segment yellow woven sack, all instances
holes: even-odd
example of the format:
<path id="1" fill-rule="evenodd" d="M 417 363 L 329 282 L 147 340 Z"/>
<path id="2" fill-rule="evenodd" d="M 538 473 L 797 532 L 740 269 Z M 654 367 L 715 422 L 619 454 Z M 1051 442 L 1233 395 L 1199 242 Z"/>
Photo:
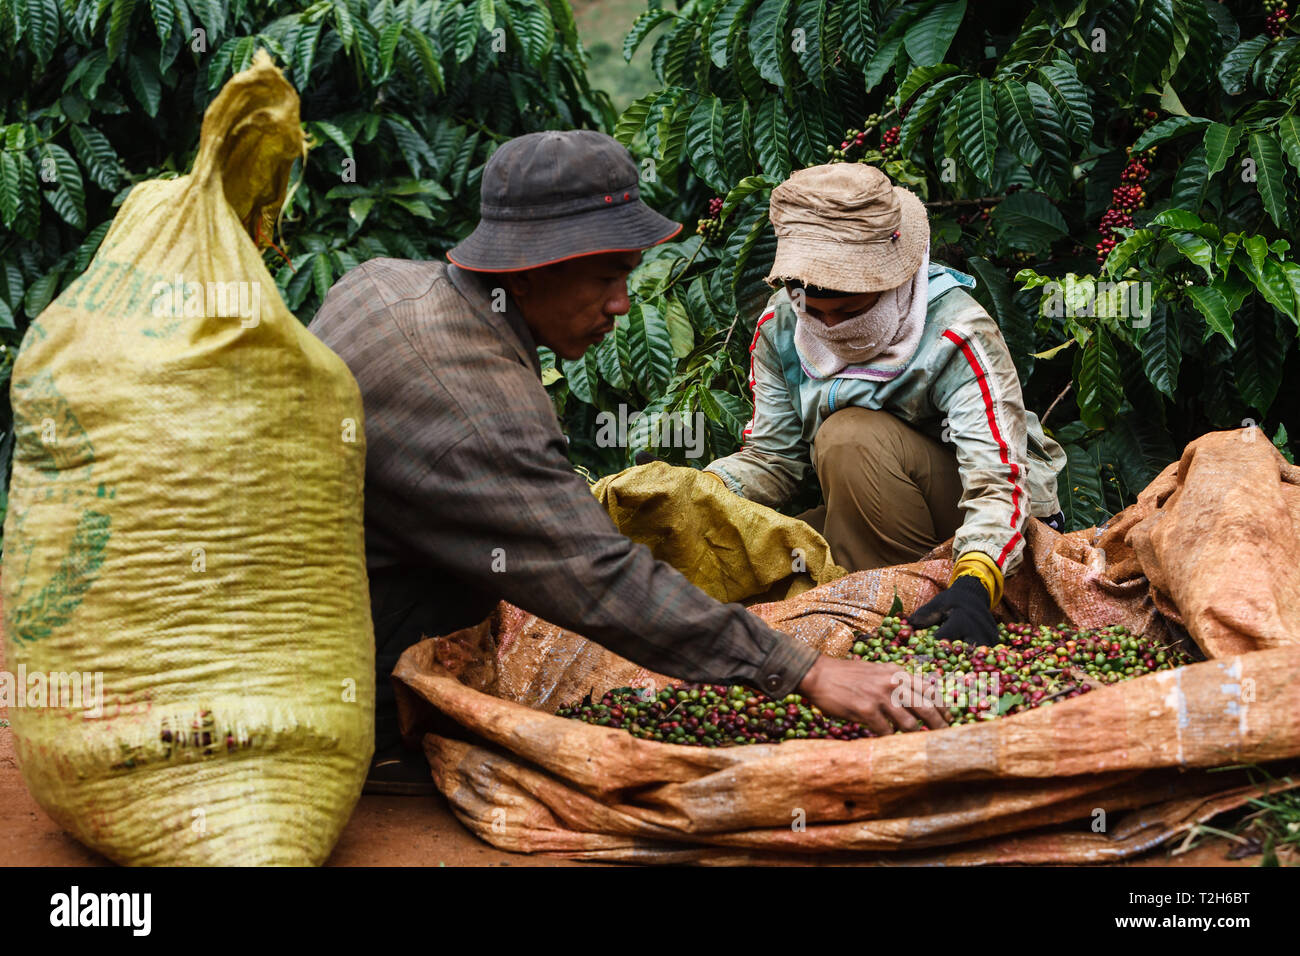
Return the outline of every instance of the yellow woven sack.
<path id="1" fill-rule="evenodd" d="M 843 577 L 847 572 L 833 562 L 827 541 L 808 524 L 732 493 L 717 480 L 696 469 L 655 462 L 630 468 L 597 481 L 591 488 L 622 534 L 649 547 L 655 557 L 668 563 L 709 595 L 723 602 L 759 603 L 791 598 L 815 586 Z"/>
<path id="2" fill-rule="evenodd" d="M 249 234 L 280 208 L 291 164 L 304 151 L 297 95 L 263 52 L 250 68 L 231 79 L 205 113 L 196 165 L 188 177 L 136 185 L 87 270 L 32 323 L 13 371 L 16 443 L 2 578 L 10 716 L 23 777 L 40 806 L 78 839 L 118 862 L 133 864 L 317 864 L 326 859 L 356 802 L 373 749 L 373 642 L 363 548 L 362 487 L 365 452 L 359 389 L 343 362 L 307 331 L 284 306 Z"/>

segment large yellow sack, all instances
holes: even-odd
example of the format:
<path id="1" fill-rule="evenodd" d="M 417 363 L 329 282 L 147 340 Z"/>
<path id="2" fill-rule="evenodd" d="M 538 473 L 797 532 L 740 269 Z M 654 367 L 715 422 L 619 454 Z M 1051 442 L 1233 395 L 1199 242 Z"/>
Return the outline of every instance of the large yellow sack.
<path id="1" fill-rule="evenodd" d="M 133 864 L 315 864 L 327 857 L 358 797 L 373 747 L 373 643 L 363 549 L 362 490 L 365 451 L 359 390 L 345 365 L 286 310 L 249 234 L 278 211 L 293 160 L 303 152 L 297 95 L 261 52 L 252 68 L 232 78 L 205 114 L 198 157 L 190 176 L 136 185 L 86 272 L 33 322 L 13 371 L 16 443 L 2 578 L 8 670 L 20 674 L 85 673 L 81 699 L 39 702 L 11 682 L 10 718 L 24 780 L 41 807 L 77 838 L 116 861 Z M 96 706 L 95 683 L 102 677 L 102 708 Z"/>
<path id="2" fill-rule="evenodd" d="M 622 534 L 648 547 L 656 558 L 672 565 L 698 587 L 722 602 L 749 602 L 789 599 L 811 588 L 841 578 L 848 572 L 833 562 L 827 541 L 806 523 L 731 493 L 716 479 L 699 470 L 654 461 L 601 479 L 591 488 Z"/>

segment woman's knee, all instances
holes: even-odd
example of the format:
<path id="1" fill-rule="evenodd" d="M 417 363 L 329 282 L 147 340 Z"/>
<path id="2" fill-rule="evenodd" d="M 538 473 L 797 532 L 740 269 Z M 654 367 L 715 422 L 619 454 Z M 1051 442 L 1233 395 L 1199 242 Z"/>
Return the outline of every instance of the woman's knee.
<path id="1" fill-rule="evenodd" d="M 893 464 L 889 471 L 896 471 L 903 452 L 900 430 L 908 427 L 888 412 L 851 406 L 833 413 L 823 422 L 814 439 L 814 462 L 819 472 L 824 468 L 833 469 L 840 465 L 847 465 L 856 471 L 864 467 L 873 470 Z"/>

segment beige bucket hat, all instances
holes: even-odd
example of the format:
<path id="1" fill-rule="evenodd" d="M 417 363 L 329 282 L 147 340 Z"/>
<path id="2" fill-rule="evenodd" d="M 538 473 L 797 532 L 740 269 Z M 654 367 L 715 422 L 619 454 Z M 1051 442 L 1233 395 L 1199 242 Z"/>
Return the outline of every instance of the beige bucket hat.
<path id="1" fill-rule="evenodd" d="M 917 271 L 930 236 L 927 214 L 922 201 L 908 189 L 893 185 L 888 176 L 877 167 L 861 163 L 835 163 L 798 170 L 772 191 L 769 214 L 778 242 L 772 269 L 765 281 L 774 286 L 790 280 L 808 286 L 857 294 L 899 287 Z"/>

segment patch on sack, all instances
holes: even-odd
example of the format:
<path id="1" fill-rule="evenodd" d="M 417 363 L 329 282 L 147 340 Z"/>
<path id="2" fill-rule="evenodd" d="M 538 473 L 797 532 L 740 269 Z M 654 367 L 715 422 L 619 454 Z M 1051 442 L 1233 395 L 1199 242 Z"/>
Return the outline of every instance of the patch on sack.
<path id="1" fill-rule="evenodd" d="M 111 516 L 85 509 L 80 516 L 67 550 L 50 580 L 34 594 L 21 602 L 7 615 L 6 630 L 17 642 L 32 642 L 49 636 L 55 629 L 66 625 L 99 575 L 110 534 Z M 27 590 L 28 581 L 23 581 L 23 589 Z"/>
<path id="2" fill-rule="evenodd" d="M 67 474 L 75 469 L 84 468 L 85 473 L 74 477 L 89 479 L 94 459 L 94 450 L 88 435 L 62 394 L 56 388 L 52 374 L 46 369 L 28 378 L 13 383 L 13 411 L 17 460 L 28 464 L 50 477 Z"/>

